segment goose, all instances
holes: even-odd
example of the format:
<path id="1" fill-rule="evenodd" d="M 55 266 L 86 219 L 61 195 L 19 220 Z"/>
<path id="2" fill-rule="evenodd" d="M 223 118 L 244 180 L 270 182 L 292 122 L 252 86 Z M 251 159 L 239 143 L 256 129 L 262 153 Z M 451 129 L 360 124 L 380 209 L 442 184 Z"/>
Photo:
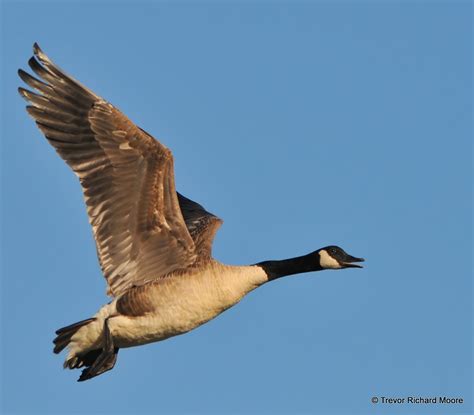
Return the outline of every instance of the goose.
<path id="1" fill-rule="evenodd" d="M 209 321 L 236 304 L 247 294 L 261 285 L 285 276 L 316 271 L 363 267 L 359 263 L 365 260 L 349 255 L 339 246 L 329 245 L 303 256 L 281 260 L 270 260 L 247 266 L 226 265 L 213 258 L 211 254 L 213 239 L 223 220 L 175 190 L 173 158 L 170 150 L 144 130 L 137 126 L 114 106 L 65 73 L 35 43 L 28 63 L 37 78 L 19 68 L 18 74 L 22 81 L 36 92 L 19 86 L 19 94 L 28 101 L 27 111 L 51 145 L 79 178 L 96 245 L 100 266 L 107 283 L 107 294 L 113 298 L 92 317 L 59 329 L 54 340 L 54 353 L 69 350 L 63 368 L 76 369 L 83 368 L 78 381 L 85 381 L 113 369 L 120 349 L 159 341 L 188 332 Z"/>

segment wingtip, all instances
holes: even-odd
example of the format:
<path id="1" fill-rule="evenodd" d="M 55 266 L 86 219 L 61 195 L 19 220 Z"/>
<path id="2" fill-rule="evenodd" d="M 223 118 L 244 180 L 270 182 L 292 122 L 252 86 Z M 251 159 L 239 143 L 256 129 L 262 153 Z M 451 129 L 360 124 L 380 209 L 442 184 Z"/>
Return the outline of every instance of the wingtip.
<path id="1" fill-rule="evenodd" d="M 33 50 L 34 54 L 39 60 L 40 62 L 44 63 L 49 61 L 48 57 L 46 55 L 40 47 L 36 41 L 33 46 Z"/>
<path id="2" fill-rule="evenodd" d="M 21 87 L 18 87 L 18 92 L 23 98 L 27 99 L 27 90 Z"/>
<path id="3" fill-rule="evenodd" d="M 22 68 L 18 69 L 18 75 L 22 81 L 26 83 L 27 84 L 29 84 L 29 82 L 32 77 L 26 72 L 22 69 L 20 69 Z"/>

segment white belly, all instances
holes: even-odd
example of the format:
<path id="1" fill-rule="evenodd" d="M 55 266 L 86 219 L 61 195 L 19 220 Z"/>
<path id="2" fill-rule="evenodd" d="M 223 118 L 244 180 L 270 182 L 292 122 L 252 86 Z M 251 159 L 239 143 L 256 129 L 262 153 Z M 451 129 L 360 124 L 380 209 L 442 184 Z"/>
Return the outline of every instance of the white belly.
<path id="1" fill-rule="evenodd" d="M 108 323 L 116 346 L 122 348 L 163 340 L 170 337 L 185 333 L 205 323 L 240 301 L 243 296 L 266 281 L 266 275 L 260 267 L 226 267 L 225 271 L 221 268 L 213 269 L 198 275 L 187 275 L 171 278 L 156 286 L 152 292 L 155 311 L 138 317 L 132 317 L 120 315 L 109 318 Z"/>
<path id="2" fill-rule="evenodd" d="M 180 312 L 173 315 L 171 312 L 163 312 L 159 314 L 150 314 L 139 317 L 120 316 L 114 317 L 109 320 L 109 326 L 116 346 L 121 348 L 134 346 L 162 340 L 174 336 L 185 333 L 205 323 L 220 314 L 225 309 L 210 309 L 197 307 L 192 310 L 186 311 L 180 310 Z"/>

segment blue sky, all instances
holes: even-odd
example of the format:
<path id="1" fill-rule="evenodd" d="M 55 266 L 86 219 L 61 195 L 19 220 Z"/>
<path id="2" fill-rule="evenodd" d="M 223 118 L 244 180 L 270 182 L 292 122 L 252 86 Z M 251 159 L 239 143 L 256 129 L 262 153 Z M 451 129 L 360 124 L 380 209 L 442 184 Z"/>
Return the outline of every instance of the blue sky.
<path id="1" fill-rule="evenodd" d="M 2 2 L 2 326 L 2 409 L 4 413 L 85 414 L 89 413 L 238 414 L 310 413 L 315 414 L 468 414 L 472 408 L 472 5 L 468 1 L 306 2 L 11 2 Z M 258 289 L 214 321 L 186 335 L 139 348 L 122 350 L 114 371 L 88 382 L 77 384 L 78 371 L 62 371 L 63 356 L 53 355 L 51 342 L 55 329 L 90 316 L 108 300 L 77 180 L 42 137 L 24 109 L 25 103 L 17 94 L 17 68 L 25 67 L 35 40 L 66 71 L 125 112 L 131 119 L 165 143 L 175 154 L 177 188 L 225 220 L 214 244 L 214 256 L 225 263 L 242 264 L 301 255 L 329 244 L 339 244 L 351 254 L 367 258 L 364 270 L 329 271 L 285 278 Z M 464 398 L 464 405 L 406 405 L 371 404 L 372 397 L 445 396 Z"/>

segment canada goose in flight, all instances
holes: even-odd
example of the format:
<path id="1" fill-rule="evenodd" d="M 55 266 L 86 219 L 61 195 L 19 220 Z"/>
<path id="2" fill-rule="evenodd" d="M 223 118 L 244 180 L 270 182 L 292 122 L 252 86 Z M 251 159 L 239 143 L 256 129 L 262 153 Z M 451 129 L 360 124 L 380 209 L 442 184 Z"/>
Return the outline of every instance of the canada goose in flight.
<path id="1" fill-rule="evenodd" d="M 57 330 L 53 352 L 58 353 L 67 347 L 69 351 L 63 367 L 71 369 L 85 367 L 78 381 L 87 380 L 114 368 L 119 348 L 136 346 L 161 340 L 187 332 L 207 322 L 238 302 L 248 293 L 266 282 L 289 275 L 327 269 L 360 268 L 361 258 L 353 257 L 337 246 L 328 246 L 303 256 L 279 261 L 273 260 L 247 266 L 226 266 L 211 257 L 213 237 L 223 221 L 175 190 L 172 151 L 138 127 L 116 108 L 66 74 L 47 57 L 35 42 L 33 49 L 34 55 L 27 63 L 40 80 L 19 69 L 19 77 L 37 93 L 19 87 L 19 92 L 30 104 L 26 109 L 51 144 L 79 178 L 84 194 L 88 214 L 95 238 L 100 265 L 108 285 L 108 293 L 113 299 L 90 318 Z"/>

